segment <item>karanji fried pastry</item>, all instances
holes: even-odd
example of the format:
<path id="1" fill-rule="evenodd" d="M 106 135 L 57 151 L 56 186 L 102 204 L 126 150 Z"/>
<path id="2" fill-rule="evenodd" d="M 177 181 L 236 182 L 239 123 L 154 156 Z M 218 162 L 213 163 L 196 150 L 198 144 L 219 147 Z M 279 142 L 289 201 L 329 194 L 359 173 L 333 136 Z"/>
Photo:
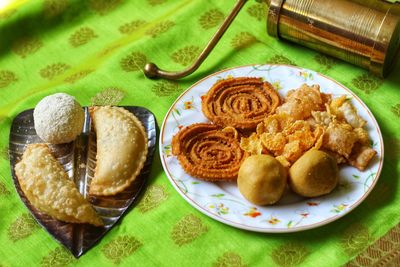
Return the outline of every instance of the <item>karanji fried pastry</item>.
<path id="1" fill-rule="evenodd" d="M 215 84 L 212 87 L 202 99 L 202 111 L 207 118 L 214 123 L 222 127 L 231 126 L 243 130 L 252 130 L 256 128 L 257 124 L 269 115 L 274 113 L 280 102 L 280 98 L 278 92 L 273 88 L 271 84 L 259 78 L 231 78 L 219 81 Z"/>
<path id="2" fill-rule="evenodd" d="M 207 123 L 196 123 L 182 129 L 173 137 L 172 144 L 172 152 L 178 159 L 183 169 L 192 176 L 209 181 L 228 181 L 237 179 L 238 172 L 241 164 L 247 156 L 247 152 L 244 152 L 240 147 L 239 140 L 239 136 L 236 130 L 232 127 L 228 127 L 223 129 L 216 125 Z"/>
<path id="3" fill-rule="evenodd" d="M 96 167 L 94 177 L 91 182 L 89 193 L 95 195 L 114 195 L 121 192 L 128 187 L 136 179 L 144 165 L 147 156 L 148 144 L 147 135 L 143 126 L 139 120 L 130 112 L 123 108 L 117 107 L 106 106 L 104 107 L 91 107 L 90 112 L 93 122 L 96 134 L 97 144 Z"/>
<path id="4" fill-rule="evenodd" d="M 80 194 L 72 181 L 71 181 L 61 165 L 52 154 L 48 146 L 44 144 L 32 144 L 27 146 L 21 161 L 15 165 L 15 172 L 21 187 L 21 188 L 30 202 L 35 208 L 58 220 L 71 223 L 87 223 L 99 226 L 103 225 L 102 221 L 88 201 Z"/>

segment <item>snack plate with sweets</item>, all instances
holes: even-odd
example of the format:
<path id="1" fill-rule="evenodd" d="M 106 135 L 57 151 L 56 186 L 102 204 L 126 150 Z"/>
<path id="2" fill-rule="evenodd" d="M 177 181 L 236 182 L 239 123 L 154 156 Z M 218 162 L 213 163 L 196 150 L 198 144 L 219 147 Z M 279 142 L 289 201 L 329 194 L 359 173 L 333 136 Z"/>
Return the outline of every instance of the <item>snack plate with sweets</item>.
<path id="1" fill-rule="evenodd" d="M 64 245 L 77 258 L 92 247 L 126 214 L 141 192 L 149 175 L 156 144 L 156 123 L 154 115 L 146 108 L 127 106 L 123 107 L 105 106 L 81 107 L 72 97 L 65 94 L 56 94 L 46 97 L 36 106 L 35 110 L 30 109 L 22 112 L 14 118 L 10 132 L 9 154 L 13 180 L 18 194 L 35 219 L 58 241 Z M 76 122 L 76 128 L 72 126 Z"/>
<path id="2" fill-rule="evenodd" d="M 188 203 L 206 215 L 225 224 L 251 231 L 274 233 L 299 231 L 318 227 L 338 219 L 357 207 L 369 194 L 378 180 L 383 164 L 383 140 L 378 124 L 368 107 L 350 90 L 336 81 L 314 71 L 286 65 L 249 65 L 221 71 L 204 78 L 182 93 L 173 104 L 165 117 L 160 133 L 160 154 L 163 167 L 171 183 Z M 283 192 L 269 192 L 262 205 L 256 205 L 264 196 L 252 197 L 238 186 L 238 181 L 252 178 L 252 167 L 255 174 L 260 172 L 255 163 L 240 174 L 239 170 L 246 157 L 267 154 L 271 160 L 278 162 L 286 169 L 286 175 L 279 172 L 282 177 L 272 183 L 276 188 L 278 183 L 287 183 Z M 256 192 L 258 186 L 264 186 L 262 181 L 247 187 Z M 337 177 L 328 185 L 324 184 L 328 176 Z M 320 161 L 312 159 L 311 154 L 322 154 Z M 268 177 L 268 168 L 278 163 L 266 164 Z M 314 179 L 310 183 L 303 179 Z"/>

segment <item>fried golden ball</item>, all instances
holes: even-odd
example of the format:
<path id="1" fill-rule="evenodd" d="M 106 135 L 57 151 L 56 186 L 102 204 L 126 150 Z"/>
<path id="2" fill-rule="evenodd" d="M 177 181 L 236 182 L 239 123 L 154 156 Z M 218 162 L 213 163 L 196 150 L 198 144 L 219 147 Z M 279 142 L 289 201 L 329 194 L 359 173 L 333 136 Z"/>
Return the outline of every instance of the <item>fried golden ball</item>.
<path id="1" fill-rule="evenodd" d="M 266 155 L 255 155 L 247 158 L 243 163 L 240 168 L 237 181 L 239 190 L 246 199 L 256 205 L 268 205 L 276 203 L 282 196 L 287 183 L 287 174 L 285 168 L 274 157 Z"/>

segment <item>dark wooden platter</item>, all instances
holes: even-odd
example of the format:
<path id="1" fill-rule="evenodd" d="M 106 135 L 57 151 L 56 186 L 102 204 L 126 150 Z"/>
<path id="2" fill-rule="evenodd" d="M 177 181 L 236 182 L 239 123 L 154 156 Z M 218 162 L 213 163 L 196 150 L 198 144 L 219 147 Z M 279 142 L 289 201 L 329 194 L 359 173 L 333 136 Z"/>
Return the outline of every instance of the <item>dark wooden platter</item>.
<path id="1" fill-rule="evenodd" d="M 69 176 L 75 183 L 78 189 L 83 196 L 88 199 L 99 215 L 103 220 L 105 225 L 102 227 L 97 227 L 87 224 L 80 224 L 66 223 L 52 218 L 34 208 L 27 199 L 20 187 L 19 183 L 14 171 L 14 166 L 21 158 L 27 144 L 44 142 L 36 135 L 34 126 L 32 109 L 24 111 L 18 115 L 13 121 L 10 132 L 9 145 L 9 152 L 12 175 L 16 190 L 25 205 L 40 225 L 55 239 L 67 248 L 77 259 L 98 242 L 122 217 L 138 197 L 144 186 L 150 172 L 156 145 L 157 127 L 154 115 L 148 110 L 142 107 L 137 107 L 125 106 L 124 108 L 133 113 L 143 124 L 147 132 L 148 138 L 148 155 L 144 167 L 139 175 L 129 188 L 114 196 L 103 197 L 99 196 L 91 196 L 87 194 L 96 164 L 96 138 L 91 126 L 91 119 L 89 115 L 88 108 L 84 107 L 85 113 L 85 124 L 82 134 L 73 142 L 67 144 L 55 145 L 49 145 L 53 153 L 63 166 Z"/>

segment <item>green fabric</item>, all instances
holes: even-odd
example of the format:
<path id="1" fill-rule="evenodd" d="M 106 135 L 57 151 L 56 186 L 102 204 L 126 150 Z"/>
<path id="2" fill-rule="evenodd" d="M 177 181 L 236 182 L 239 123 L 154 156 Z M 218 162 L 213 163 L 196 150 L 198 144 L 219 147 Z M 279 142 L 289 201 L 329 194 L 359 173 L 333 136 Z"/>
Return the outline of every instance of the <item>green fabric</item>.
<path id="1" fill-rule="evenodd" d="M 399 223 L 400 200 L 399 165 L 400 147 L 400 63 L 385 81 L 374 77 L 364 70 L 293 44 L 271 38 L 266 34 L 265 23 L 266 6 L 260 1 L 249 1 L 205 63 L 196 73 L 179 82 L 146 79 L 141 70 L 145 62 L 151 61 L 166 69 L 179 70 L 191 62 L 213 34 L 236 1 L 170 0 L 50 0 L 18 1 L 0 12 L 0 266 L 11 266 L 124 266 L 336 266 L 345 264 Z M 99 243 L 77 261 L 33 221 L 14 189 L 7 154 L 8 136 L 12 119 L 21 111 L 34 107 L 42 97 L 57 92 L 65 92 L 74 96 L 82 105 L 103 104 L 144 106 L 154 113 L 160 126 L 169 107 L 180 93 L 201 78 L 221 69 L 253 63 L 280 63 L 293 64 L 322 72 L 349 87 L 369 106 L 381 127 L 385 144 L 385 161 L 380 179 L 370 196 L 358 207 L 344 218 L 317 229 L 288 234 L 262 234 L 236 229 L 213 220 L 194 209 L 174 190 L 163 171 L 157 150 L 144 198 Z"/>

